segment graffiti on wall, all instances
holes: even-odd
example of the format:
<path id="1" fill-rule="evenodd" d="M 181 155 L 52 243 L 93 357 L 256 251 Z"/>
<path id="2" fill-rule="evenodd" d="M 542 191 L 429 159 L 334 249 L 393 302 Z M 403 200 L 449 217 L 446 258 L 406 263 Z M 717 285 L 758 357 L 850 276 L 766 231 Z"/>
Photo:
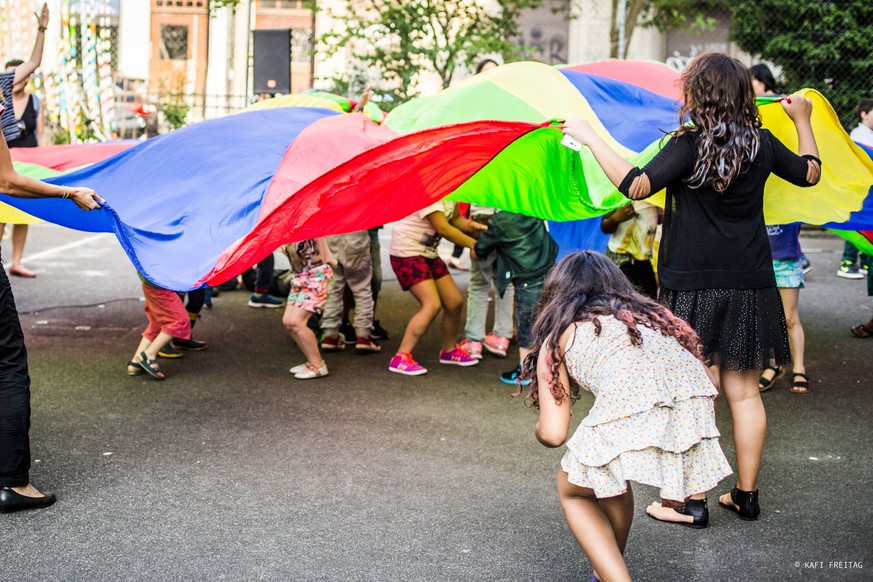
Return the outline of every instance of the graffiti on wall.
<path id="1" fill-rule="evenodd" d="M 562 64 L 567 62 L 568 48 L 567 33 L 550 26 L 533 25 L 524 29 L 518 41 L 525 59 L 541 61 L 550 64 Z"/>

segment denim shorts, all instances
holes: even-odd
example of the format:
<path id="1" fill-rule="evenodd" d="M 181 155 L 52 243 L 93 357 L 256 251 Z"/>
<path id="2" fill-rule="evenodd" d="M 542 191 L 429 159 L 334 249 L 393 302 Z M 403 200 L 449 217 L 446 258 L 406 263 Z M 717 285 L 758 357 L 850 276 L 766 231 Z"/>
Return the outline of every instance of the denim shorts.
<path id="1" fill-rule="evenodd" d="M 530 348 L 532 344 L 531 335 L 536 306 L 543 289 L 545 281 L 545 276 L 525 281 L 514 280 L 515 294 L 514 298 L 516 326 L 519 346 L 523 348 Z"/>
<path id="2" fill-rule="evenodd" d="M 774 260 L 773 265 L 776 281 L 776 288 L 804 288 L 804 282 L 803 271 L 801 261 L 797 260 L 784 260 L 780 261 Z"/>

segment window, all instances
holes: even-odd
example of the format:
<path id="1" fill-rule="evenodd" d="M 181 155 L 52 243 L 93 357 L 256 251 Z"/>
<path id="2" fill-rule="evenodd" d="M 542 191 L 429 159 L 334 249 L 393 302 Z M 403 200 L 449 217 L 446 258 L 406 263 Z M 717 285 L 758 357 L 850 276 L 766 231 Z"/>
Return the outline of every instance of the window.
<path id="1" fill-rule="evenodd" d="M 181 25 L 162 25 L 161 29 L 160 52 L 160 58 L 164 60 L 188 60 L 188 27 Z"/>

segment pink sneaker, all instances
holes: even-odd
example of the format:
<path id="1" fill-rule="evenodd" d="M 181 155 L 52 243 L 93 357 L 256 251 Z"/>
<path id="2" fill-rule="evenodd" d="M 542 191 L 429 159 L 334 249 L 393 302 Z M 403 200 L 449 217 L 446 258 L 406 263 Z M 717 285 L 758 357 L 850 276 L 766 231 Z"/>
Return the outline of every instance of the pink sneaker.
<path id="1" fill-rule="evenodd" d="M 462 366 L 472 366 L 478 364 L 479 360 L 469 354 L 459 346 L 447 351 L 441 350 L 439 356 L 439 360 L 441 364 L 448 364 Z"/>
<path id="2" fill-rule="evenodd" d="M 502 338 L 491 333 L 486 336 L 483 342 L 485 348 L 491 353 L 500 357 L 506 357 L 510 341 L 508 338 Z"/>
<path id="3" fill-rule="evenodd" d="M 412 359 L 411 354 L 405 354 L 397 353 L 392 359 L 389 365 L 389 371 L 410 376 L 415 376 L 422 375 L 427 373 L 427 369 L 422 366 Z"/>
<path id="4" fill-rule="evenodd" d="M 478 360 L 482 358 L 482 343 L 477 341 L 473 341 L 465 339 L 460 342 L 459 347 L 468 353 L 472 357 Z"/>

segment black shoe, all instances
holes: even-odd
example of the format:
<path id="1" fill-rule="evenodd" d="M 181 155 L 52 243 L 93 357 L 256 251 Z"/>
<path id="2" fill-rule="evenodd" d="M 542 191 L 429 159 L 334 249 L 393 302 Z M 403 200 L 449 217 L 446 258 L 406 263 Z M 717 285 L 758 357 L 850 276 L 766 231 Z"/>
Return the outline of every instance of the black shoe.
<path id="1" fill-rule="evenodd" d="M 208 345 L 206 342 L 197 341 L 192 339 L 174 339 L 171 343 L 172 348 L 176 350 L 201 351 L 207 349 Z"/>
<path id="2" fill-rule="evenodd" d="M 673 510 L 683 515 L 689 515 L 693 517 L 693 523 L 681 522 L 669 522 L 678 524 L 697 529 L 702 529 L 708 526 L 709 513 L 706 499 L 699 500 L 690 499 L 681 507 Z"/>
<path id="3" fill-rule="evenodd" d="M 11 513 L 16 511 L 32 509 L 37 509 L 49 506 L 56 502 L 55 494 L 47 493 L 40 497 L 30 497 L 22 495 L 16 492 L 10 487 L 0 487 L 0 513 Z"/>
<path id="4" fill-rule="evenodd" d="M 345 343 L 350 344 L 356 343 L 357 339 L 356 331 L 349 321 L 344 319 L 338 330 L 340 335 Z"/>
<path id="5" fill-rule="evenodd" d="M 170 359 L 176 359 L 184 357 L 184 352 L 178 349 L 174 348 L 171 341 L 164 347 L 158 351 L 158 357 Z"/>
<path id="6" fill-rule="evenodd" d="M 749 521 L 757 520 L 760 513 L 760 509 L 758 499 L 759 494 L 758 490 L 752 491 L 745 491 L 734 488 L 730 493 L 732 504 L 726 504 L 718 500 L 721 506 L 738 514 L 741 519 Z"/>
<path id="7" fill-rule="evenodd" d="M 379 320 L 373 320 L 372 329 L 371 333 L 370 338 L 374 340 L 385 340 L 389 339 L 388 333 L 381 325 Z"/>

